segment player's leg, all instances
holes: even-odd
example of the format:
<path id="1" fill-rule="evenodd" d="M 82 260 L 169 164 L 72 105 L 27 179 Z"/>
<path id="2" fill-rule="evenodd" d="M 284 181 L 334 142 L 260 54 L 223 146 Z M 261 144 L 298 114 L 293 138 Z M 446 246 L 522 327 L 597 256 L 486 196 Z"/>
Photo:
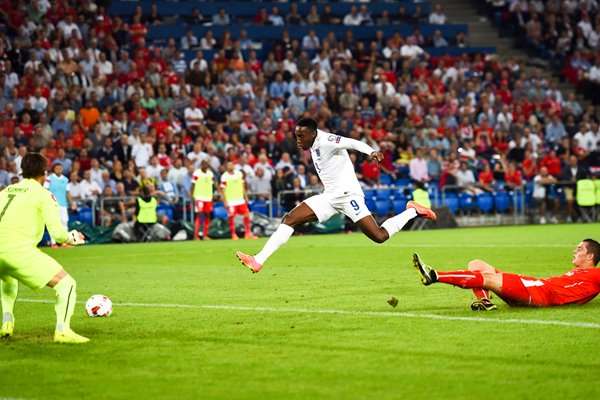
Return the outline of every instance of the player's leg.
<path id="1" fill-rule="evenodd" d="M 232 206 L 231 206 L 227 208 L 228 214 L 228 219 L 231 235 L 232 240 L 238 240 L 239 238 L 236 233 L 235 228 L 235 221 L 234 221 L 236 213 L 236 207 Z"/>
<path id="2" fill-rule="evenodd" d="M 411 201 L 407 203 L 406 210 L 394 217 L 387 219 L 380 227 L 370 214 L 355 222 L 364 234 L 376 243 L 383 243 L 397 233 L 412 219 L 419 216 L 435 220 L 437 216 L 428 208 L 422 206 L 415 202 Z M 354 210 L 359 211 L 362 206 L 358 200 L 352 199 L 350 203 Z M 344 213 L 352 219 L 354 215 L 352 211 L 344 209 Z M 363 198 L 362 204 L 365 203 Z"/>
<path id="3" fill-rule="evenodd" d="M 499 272 L 495 268 L 481 260 L 472 260 L 468 265 L 468 271 L 476 271 Z M 476 297 L 480 300 L 485 299 L 490 300 L 489 290 L 480 288 L 472 288 L 473 291 Z"/>
<path id="4" fill-rule="evenodd" d="M 337 212 L 325 200 L 323 195 L 317 195 L 310 198 L 301 203 L 283 217 L 281 224 L 277 229 L 270 237 L 260 252 L 254 256 L 244 254 L 238 251 L 237 255 L 241 262 L 248 267 L 254 272 L 258 272 L 270 256 L 288 241 L 294 231 L 294 227 L 300 224 L 311 222 L 318 220 L 325 220 Z M 318 214 L 325 219 L 318 218 Z"/>
<path id="5" fill-rule="evenodd" d="M 429 285 L 438 282 L 447 284 L 467 289 L 473 289 L 478 298 L 471 306 L 472 310 L 493 310 L 497 308 L 489 299 L 489 289 L 498 295 L 502 288 L 502 273 L 490 265 L 482 261 L 478 260 L 471 261 L 467 270 L 443 271 L 438 271 L 431 268 L 423 262 L 419 255 L 415 253 L 413 256 L 413 265 L 419 274 L 424 285 Z"/>
<path id="6" fill-rule="evenodd" d="M 203 240 L 210 240 L 208 234 L 210 226 L 211 218 L 211 213 L 210 211 L 208 212 L 204 212 L 203 215 Z"/>
<path id="7" fill-rule="evenodd" d="M 55 309 L 57 319 L 56 328 L 54 336 L 54 341 L 60 343 L 86 343 L 88 339 L 73 332 L 70 327 L 70 323 L 74 310 L 76 302 L 76 281 L 62 269 L 46 284 L 50 287 L 53 288 L 56 294 Z"/>
<path id="8" fill-rule="evenodd" d="M 244 205 L 239 206 L 240 212 L 243 216 L 244 225 L 245 231 L 244 235 L 244 239 L 258 239 L 258 237 L 253 234 L 251 230 L 250 217 L 250 211 L 247 204 L 242 204 Z"/>
<path id="9" fill-rule="evenodd" d="M 0 286 L 2 310 L 2 325 L 0 329 L 0 338 L 12 336 L 14 328 L 14 307 L 18 294 L 18 281 L 10 276 L 6 275 L 0 281 Z"/>
<path id="10" fill-rule="evenodd" d="M 202 202 L 198 200 L 195 200 L 194 203 L 195 212 L 194 229 L 194 237 L 193 235 L 194 240 L 199 240 L 199 232 L 201 221 L 202 213 L 202 209 L 201 208 Z"/>
<path id="11" fill-rule="evenodd" d="M 71 343 L 80 343 L 85 342 L 89 340 L 74 333 L 70 328 L 70 320 L 74 310 L 76 298 L 76 284 L 74 279 L 68 275 L 57 261 L 35 247 L 28 251 L 3 254 L 3 261 L 6 267 L 5 273 L 20 281 L 31 288 L 36 290 L 48 285 L 56 291 L 55 309 L 57 320 L 54 339 L 58 342 Z"/>

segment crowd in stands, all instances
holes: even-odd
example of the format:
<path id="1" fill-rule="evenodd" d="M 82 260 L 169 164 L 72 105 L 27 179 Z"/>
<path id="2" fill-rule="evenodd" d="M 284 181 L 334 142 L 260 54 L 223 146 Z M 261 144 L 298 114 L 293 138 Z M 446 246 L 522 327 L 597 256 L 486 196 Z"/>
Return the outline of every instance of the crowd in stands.
<path id="1" fill-rule="evenodd" d="M 173 38 L 161 47 L 148 44 L 145 39 L 149 25 L 161 23 L 161 10 L 154 9 L 145 16 L 139 8 L 128 21 L 108 14 L 105 2 L 33 0 L 29 3 L 4 0 L 0 2 L 0 80 L 3 91 L 0 100 L 0 188 L 19 179 L 20 160 L 27 151 L 41 151 L 53 164 L 60 163 L 70 180 L 71 197 L 82 204 L 100 197 L 136 196 L 147 186 L 165 203 L 178 204 L 181 195 L 189 200 L 192 174 L 206 158 L 218 177 L 229 160 L 245 173 L 249 192 L 275 199 L 281 190 L 293 190 L 299 195 L 287 197 L 286 209 L 302 200 L 301 189 L 320 190 L 320 183 L 307 152 L 299 151 L 294 137 L 295 121 L 304 115 L 318 119 L 321 129 L 366 142 L 386 155 L 380 167 L 358 154 L 351 154 L 360 179 L 367 188 L 407 181 L 471 193 L 500 190 L 506 185 L 520 186 L 541 174 L 563 182 L 571 172 L 573 162 L 585 177 L 598 168 L 599 116 L 595 106 L 582 107 L 572 92 L 562 93 L 541 69 L 527 75 L 522 64 L 509 60 L 502 62 L 494 55 L 430 57 L 422 47 L 440 38 L 423 38 L 417 28 L 411 36 L 375 34 L 367 43 L 329 35 L 320 38 L 310 33 L 300 41 L 283 36 L 276 50 L 259 60 L 246 38 L 229 35 Z M 436 4 L 427 17 L 417 8 L 412 16 L 369 16 L 369 4 L 363 4 L 348 15 L 336 15 L 331 7 L 321 14 L 279 14 L 276 9 L 260 11 L 255 24 L 341 23 L 347 25 L 379 23 L 386 18 L 393 21 L 446 23 L 442 7 Z M 112 202 L 104 223 L 127 218 L 124 203 Z M 215 26 L 230 23 L 226 8 L 210 18 Z M 179 50 L 199 48 L 196 58 L 187 63 Z M 204 58 L 201 47 L 218 49 L 213 59 Z M 451 46 L 462 46 L 467 40 L 464 33 Z M 206 22 L 199 9 L 192 17 Z M 308 58 L 306 49 L 316 50 L 314 58 Z"/>

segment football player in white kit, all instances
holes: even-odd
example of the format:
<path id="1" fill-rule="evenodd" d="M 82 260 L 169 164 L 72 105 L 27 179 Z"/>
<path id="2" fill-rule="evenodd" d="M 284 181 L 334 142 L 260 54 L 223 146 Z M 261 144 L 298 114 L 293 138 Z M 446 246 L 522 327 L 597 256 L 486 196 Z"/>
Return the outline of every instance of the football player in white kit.
<path id="1" fill-rule="evenodd" d="M 380 228 L 365 203 L 365 197 L 354 171 L 353 165 L 346 150 L 351 149 L 369 155 L 370 160 L 383 161 L 383 153 L 374 150 L 365 143 L 319 130 L 317 121 L 311 118 L 303 118 L 298 121 L 295 133 L 298 145 L 303 150 L 310 150 L 315 167 L 325 189 L 323 193 L 308 198 L 284 216 L 279 227 L 271 236 L 261 251 L 253 256 L 238 251 L 237 256 L 241 262 L 255 273 L 259 272 L 268 258 L 280 247 L 285 244 L 293 233 L 295 225 L 316 221 L 323 222 L 337 213 L 343 213 L 351 219 L 367 237 L 378 243 L 384 242 L 401 230 L 405 223 L 418 216 L 436 221 L 436 215 L 432 210 L 413 201 L 408 202 L 404 212 L 386 220 Z"/>

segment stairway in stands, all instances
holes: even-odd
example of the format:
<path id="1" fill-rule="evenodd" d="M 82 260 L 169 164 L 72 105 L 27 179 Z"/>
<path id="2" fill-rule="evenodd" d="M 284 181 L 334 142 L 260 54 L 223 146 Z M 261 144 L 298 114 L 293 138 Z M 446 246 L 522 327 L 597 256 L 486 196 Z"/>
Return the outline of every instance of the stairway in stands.
<path id="1" fill-rule="evenodd" d="M 495 46 L 500 60 L 504 61 L 510 58 L 525 62 L 526 67 L 526 71 L 529 75 L 533 71 L 532 60 L 527 52 L 513 47 L 513 37 L 499 37 L 497 28 L 493 25 L 491 21 L 478 14 L 478 6 L 479 0 L 454 0 L 442 3 L 443 11 L 446 16 L 449 23 L 467 23 L 469 32 L 469 42 L 470 46 Z M 565 94 L 575 89 L 570 83 L 560 81 L 555 77 L 552 78 L 557 82 L 557 87 Z M 578 95 L 577 98 L 584 107 L 589 101 Z M 547 64 L 544 60 L 535 59 L 540 61 L 542 65 Z M 546 76 L 550 77 L 552 71 L 548 71 Z M 538 62 L 537 66 L 541 66 Z"/>

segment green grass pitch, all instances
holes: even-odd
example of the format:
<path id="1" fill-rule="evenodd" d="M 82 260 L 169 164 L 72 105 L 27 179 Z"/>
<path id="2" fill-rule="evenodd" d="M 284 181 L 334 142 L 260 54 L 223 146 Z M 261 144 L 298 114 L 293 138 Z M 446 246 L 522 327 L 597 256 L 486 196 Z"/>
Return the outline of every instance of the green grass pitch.
<path id="1" fill-rule="evenodd" d="M 411 253 L 417 250 L 430 265 L 443 270 L 465 268 L 468 260 L 480 258 L 503 270 L 543 277 L 564 273 L 570 268 L 572 250 L 583 237 L 600 238 L 600 224 L 587 224 L 401 232 L 387 243 L 377 246 L 360 233 L 318 236 L 295 236 L 270 259 L 261 273 L 254 275 L 238 263 L 234 251 L 258 252 L 265 240 L 235 242 L 230 240 L 130 245 L 83 246 L 79 248 L 48 250 L 78 281 L 78 305 L 71 326 L 92 341 L 84 346 L 55 345 L 51 340 L 54 322 L 52 290 L 46 289 L 36 293 L 22 286 L 16 308 L 15 337 L 0 342 L 0 398 L 37 399 L 299 399 L 599 399 L 600 298 L 584 306 L 543 309 L 511 309 L 499 300 L 497 312 L 474 313 L 469 308 L 473 292 L 444 285 L 422 286 L 411 266 Z M 97 292 L 114 300 L 113 317 L 92 319 L 85 316 L 83 302 Z M 385 303 L 392 295 L 400 301 L 395 309 Z"/>

